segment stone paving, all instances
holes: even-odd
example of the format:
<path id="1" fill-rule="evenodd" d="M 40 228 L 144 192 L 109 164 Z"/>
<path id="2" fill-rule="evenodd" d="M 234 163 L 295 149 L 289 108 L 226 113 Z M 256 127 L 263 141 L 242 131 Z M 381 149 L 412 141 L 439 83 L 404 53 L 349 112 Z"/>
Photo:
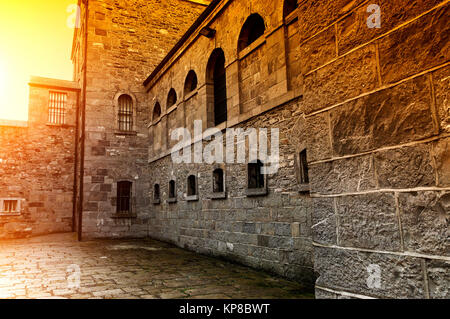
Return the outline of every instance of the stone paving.
<path id="1" fill-rule="evenodd" d="M 75 239 L 75 234 L 62 234 L 29 239 L 0 242 L 0 298 L 66 298 L 70 299 L 115 298 L 136 299 L 134 298 L 165 299 L 173 298 L 238 299 L 300 299 L 315 298 L 310 292 L 306 292 L 300 284 L 279 278 L 242 266 L 229 263 L 221 260 L 192 253 L 161 242 L 150 240 L 98 240 L 79 243 Z"/>

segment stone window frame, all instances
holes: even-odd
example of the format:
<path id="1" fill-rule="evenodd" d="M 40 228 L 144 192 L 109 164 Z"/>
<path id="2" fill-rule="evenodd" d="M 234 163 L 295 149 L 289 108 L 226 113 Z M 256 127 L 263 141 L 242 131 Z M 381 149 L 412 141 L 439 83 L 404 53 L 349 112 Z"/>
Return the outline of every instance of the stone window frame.
<path id="1" fill-rule="evenodd" d="M 190 202 L 199 200 L 199 176 L 195 173 L 189 173 L 186 180 L 186 192 L 185 197 L 186 201 Z M 195 194 L 193 195 L 189 195 L 189 181 L 191 177 L 194 177 L 195 181 Z"/>
<path id="2" fill-rule="evenodd" d="M 219 56 L 223 55 L 225 61 L 224 65 L 225 77 L 226 78 L 227 74 L 227 59 L 224 50 L 220 47 L 216 47 L 211 53 L 208 60 L 206 68 L 205 84 L 206 90 L 206 96 L 207 118 L 207 128 L 218 128 L 222 129 L 228 127 L 229 116 L 230 112 L 229 111 L 228 98 L 229 94 L 228 90 L 227 79 L 225 81 L 225 91 L 227 99 L 226 106 L 226 120 L 221 123 L 216 125 L 215 111 L 216 109 L 216 103 L 214 89 L 215 91 L 214 75 L 214 71 L 216 62 Z"/>
<path id="3" fill-rule="evenodd" d="M 183 93 L 184 101 L 188 100 L 197 93 L 198 93 L 199 85 L 197 73 L 196 74 L 195 70 L 191 69 L 186 76 L 183 89 Z M 196 84 L 195 88 L 192 90 L 191 90 L 187 88 L 188 80 L 190 80 L 190 75 L 191 75 L 195 76 Z"/>
<path id="4" fill-rule="evenodd" d="M 23 208 L 22 201 L 25 201 L 21 198 L 17 198 L 13 197 L 12 198 L 8 198 L 4 197 L 6 198 L 0 198 L 0 216 L 20 216 Z M 8 212 L 4 211 L 4 201 L 17 201 L 17 207 L 15 212 Z"/>
<path id="5" fill-rule="evenodd" d="M 309 193 L 310 191 L 310 180 L 308 172 L 309 168 L 308 169 L 307 152 L 307 148 L 300 148 L 302 149 L 297 149 L 294 159 L 295 164 L 295 170 L 298 186 L 298 191 L 301 193 Z M 305 173 L 301 163 L 306 160 L 306 176 L 304 175 Z M 307 180 L 307 182 L 304 182 L 305 177 Z M 304 158 L 302 157 L 302 153 L 304 153 Z"/>
<path id="6" fill-rule="evenodd" d="M 59 126 L 63 127 L 68 126 L 67 123 L 67 109 L 68 111 L 67 105 L 68 107 L 69 94 L 67 91 L 54 89 L 50 89 L 48 92 L 47 114 L 47 126 Z M 51 121 L 50 117 L 51 111 L 51 98 L 52 94 L 56 94 L 58 95 L 65 96 L 65 100 L 62 104 L 62 122 L 57 122 Z"/>
<path id="7" fill-rule="evenodd" d="M 151 114 L 152 117 L 151 122 L 154 127 L 156 125 L 161 121 L 162 117 L 162 110 L 161 103 L 158 101 L 157 100 L 153 106 Z M 159 108 L 159 115 L 156 119 L 155 117 L 155 113 L 157 105 Z"/>
<path id="8" fill-rule="evenodd" d="M 132 93 L 128 91 L 120 91 L 115 95 L 114 100 L 114 104 L 113 108 L 114 112 L 115 134 L 118 135 L 136 135 L 137 133 L 137 101 L 136 96 Z M 119 98 L 123 95 L 127 95 L 131 97 L 132 101 L 132 109 L 133 113 L 132 118 L 133 122 L 132 129 L 131 131 L 123 131 L 119 129 Z"/>
<path id="9" fill-rule="evenodd" d="M 177 106 L 178 102 L 178 95 L 175 89 L 173 88 L 171 88 L 167 96 L 166 106 L 166 110 L 169 110 Z M 173 95 L 175 97 L 175 101 L 171 102 L 170 100 Z"/>
<path id="10" fill-rule="evenodd" d="M 253 163 L 258 161 L 262 163 L 263 168 L 266 164 L 262 161 L 258 159 L 254 161 L 247 163 L 246 168 L 246 173 L 247 171 L 246 178 L 246 189 L 245 194 L 247 197 L 264 196 L 268 195 L 268 174 L 262 174 L 264 183 L 264 186 L 260 188 L 249 188 L 249 164 L 255 164 Z"/>
<path id="11" fill-rule="evenodd" d="M 168 197 L 167 202 L 168 204 L 172 204 L 177 203 L 177 196 L 178 198 L 177 189 L 177 181 L 176 177 L 172 176 L 169 181 L 168 186 Z M 174 193 L 175 197 L 171 197 L 171 193 L 170 189 L 171 185 L 171 182 L 174 182 Z"/>
<path id="12" fill-rule="evenodd" d="M 119 219 L 124 219 L 137 218 L 136 195 L 137 186 L 136 185 L 136 180 L 133 179 L 128 177 L 123 177 L 125 178 L 116 178 L 113 183 L 112 185 L 112 189 L 111 193 L 116 195 L 110 199 L 113 204 L 114 206 L 114 212 L 112 216 L 112 218 Z M 126 214 L 121 214 L 117 213 L 117 199 L 118 183 L 121 182 L 130 182 L 131 184 L 130 212 Z"/>
<path id="13" fill-rule="evenodd" d="M 218 166 L 214 166 L 212 171 L 211 178 L 211 184 L 212 182 L 211 189 L 211 193 L 209 197 L 210 199 L 215 200 L 225 199 L 227 198 L 226 175 L 227 177 L 226 170 L 224 166 L 225 165 L 216 165 Z M 223 192 L 216 192 L 214 191 L 215 179 L 214 172 L 219 169 L 222 170 L 223 174 Z"/>
<path id="14" fill-rule="evenodd" d="M 254 45 L 259 44 L 263 40 L 265 41 L 266 34 L 268 33 L 266 22 L 262 15 L 256 12 L 254 12 L 247 17 L 239 32 L 237 48 L 238 56 L 242 53 L 247 51 L 249 48 L 253 48 Z M 248 24 L 252 23 L 252 20 L 255 20 L 255 22 L 263 22 L 264 29 L 260 36 L 253 40 L 248 39 L 249 35 L 245 36 L 244 32 L 252 28 Z M 242 44 L 247 37 L 246 44 Z M 249 43 L 247 42 L 252 41 Z"/>
<path id="15" fill-rule="evenodd" d="M 156 182 L 153 186 L 153 199 L 152 203 L 155 205 L 159 205 L 161 202 L 161 184 L 158 182 Z M 156 188 L 158 185 L 158 192 L 159 190 L 158 198 L 156 198 Z"/>

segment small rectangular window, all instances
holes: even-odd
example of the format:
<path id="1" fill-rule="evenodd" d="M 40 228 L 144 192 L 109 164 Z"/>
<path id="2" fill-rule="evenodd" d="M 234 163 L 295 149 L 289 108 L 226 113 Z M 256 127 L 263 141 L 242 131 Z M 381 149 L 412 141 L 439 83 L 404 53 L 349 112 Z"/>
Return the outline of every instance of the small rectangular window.
<path id="1" fill-rule="evenodd" d="M 309 184 L 308 161 L 307 163 L 307 153 L 306 149 L 299 153 L 299 170 L 300 184 Z"/>
<path id="2" fill-rule="evenodd" d="M 120 214 L 127 214 L 131 213 L 131 189 L 132 183 L 130 182 L 119 182 L 117 185 L 117 213 Z"/>
<path id="3" fill-rule="evenodd" d="M 18 199 L 0 199 L 0 213 L 7 214 L 15 214 L 20 213 L 20 203 Z"/>
<path id="4" fill-rule="evenodd" d="M 54 124 L 58 124 L 60 125 L 65 124 L 66 120 L 66 109 L 67 97 L 67 93 L 57 92 L 50 92 L 49 101 L 49 117 L 48 122 Z"/>

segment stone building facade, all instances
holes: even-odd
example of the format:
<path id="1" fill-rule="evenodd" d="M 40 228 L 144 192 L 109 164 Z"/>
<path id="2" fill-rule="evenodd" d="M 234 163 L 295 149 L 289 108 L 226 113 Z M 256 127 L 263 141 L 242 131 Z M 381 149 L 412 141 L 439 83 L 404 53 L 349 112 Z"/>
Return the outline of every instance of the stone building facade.
<path id="1" fill-rule="evenodd" d="M 303 282 L 307 286 L 315 286 L 317 298 L 449 298 L 450 275 L 449 234 L 450 195 L 449 31 L 448 20 L 450 5 L 448 0 L 389 1 L 341 0 L 309 1 L 214 0 L 206 7 L 203 1 L 130 1 L 93 0 L 79 2 L 81 26 L 75 31 L 73 53 L 75 86 L 80 89 L 75 128 L 68 136 L 74 139 L 71 173 L 74 214 L 71 225 L 84 238 L 123 237 L 151 237 L 202 253 L 226 258 Z M 214 142 L 228 146 L 218 133 L 233 129 L 253 129 L 268 129 L 269 153 L 278 128 L 279 168 L 274 174 L 260 175 L 258 170 L 269 165 L 267 158 L 248 159 L 241 163 L 227 151 L 231 163 L 204 163 L 201 152 Z M 177 163 L 171 156 L 180 140 L 174 138 L 178 128 L 186 128 L 193 139 L 176 151 L 190 153 L 193 163 Z M 32 202 L 26 197 L 27 185 L 20 190 L 2 176 L 0 182 L 9 188 L 3 196 L 23 197 L 24 219 Z M 2 138 L 11 144 L 11 138 L 32 127 L 2 129 Z M 26 163 L 37 155 L 29 153 L 30 158 L 21 156 L 10 160 Z M 248 154 L 254 141 L 241 142 Z M 201 121 L 204 130 L 195 130 L 195 121 Z M 6 172 L 13 175 L 18 166 L 11 166 Z M 65 219 L 57 217 L 49 225 Z"/>
<path id="2" fill-rule="evenodd" d="M 33 77 L 29 84 L 29 122 L 5 121 L 0 121 L 0 239 L 6 239 L 62 232 L 74 231 L 73 214 L 75 152 L 76 116 L 79 94 L 80 90 L 75 82 Z M 54 112 L 49 112 L 50 107 L 57 106 L 56 99 L 65 105 L 64 113 Z"/>

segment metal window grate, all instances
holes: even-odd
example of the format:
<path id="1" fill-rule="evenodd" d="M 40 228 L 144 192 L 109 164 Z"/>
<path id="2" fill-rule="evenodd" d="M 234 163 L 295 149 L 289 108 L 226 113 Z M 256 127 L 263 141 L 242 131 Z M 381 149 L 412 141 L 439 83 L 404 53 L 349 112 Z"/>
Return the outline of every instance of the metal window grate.
<path id="1" fill-rule="evenodd" d="M 49 103 L 49 120 L 48 118 L 49 123 L 56 124 L 65 124 L 67 95 L 67 93 L 55 92 L 50 92 Z"/>
<path id="2" fill-rule="evenodd" d="M 19 212 L 19 205 L 18 200 L 8 200 L 4 199 L 6 200 L 0 200 L 0 204 L 4 204 L 2 205 L 0 205 L 0 211 L 3 213 L 15 213 Z"/>
<path id="3" fill-rule="evenodd" d="M 132 183 L 130 182 L 119 182 L 117 185 L 117 213 L 122 214 L 127 214 L 131 213 L 131 193 Z"/>
<path id="4" fill-rule="evenodd" d="M 122 131 L 132 131 L 133 127 L 133 102 L 132 98 L 128 95 L 122 95 L 119 99 L 119 108 L 118 112 L 119 124 L 119 130 Z"/>

